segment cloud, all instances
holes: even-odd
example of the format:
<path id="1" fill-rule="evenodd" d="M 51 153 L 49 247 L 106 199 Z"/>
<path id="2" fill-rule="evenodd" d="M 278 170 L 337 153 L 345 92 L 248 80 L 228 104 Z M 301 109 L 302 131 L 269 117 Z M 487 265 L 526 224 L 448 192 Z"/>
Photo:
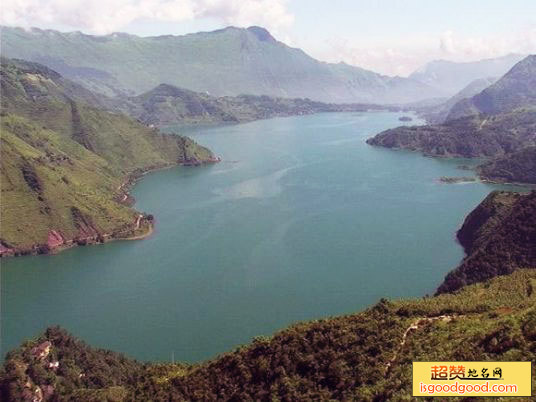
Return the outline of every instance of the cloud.
<path id="1" fill-rule="evenodd" d="M 439 48 L 442 54 L 453 59 L 474 59 L 496 57 L 509 53 L 530 54 L 536 52 L 536 25 L 517 31 L 505 34 L 495 34 L 487 36 L 461 36 L 452 31 L 446 31 L 441 35 Z"/>
<path id="2" fill-rule="evenodd" d="M 277 33 L 292 25 L 294 18 L 286 6 L 286 0 L 3 0 L 0 15 L 0 23 L 26 27 L 36 26 L 47 27 L 62 26 L 97 34 L 105 34 L 120 30 L 128 24 L 140 19 L 156 21 L 177 22 L 192 20 L 199 18 L 213 18 L 226 24 L 240 26 L 261 25 Z"/>
<path id="3" fill-rule="evenodd" d="M 440 37 L 440 50 L 448 54 L 450 53 L 454 53 L 455 51 L 453 36 L 453 32 L 450 30 L 443 32 Z"/>
<path id="4" fill-rule="evenodd" d="M 353 40 L 337 37 L 330 38 L 321 46 L 311 43 L 302 45 L 310 54 L 322 60 L 333 62 L 343 61 L 349 64 L 358 66 L 384 74 L 407 76 L 431 60 L 442 59 L 454 61 L 472 61 L 503 56 L 510 53 L 527 54 L 536 54 L 536 25 L 529 25 L 522 29 L 505 33 L 496 33 L 485 36 L 465 36 L 449 30 L 433 35 L 421 35 L 392 38 L 384 38 L 382 42 L 371 44 L 357 37 Z"/>

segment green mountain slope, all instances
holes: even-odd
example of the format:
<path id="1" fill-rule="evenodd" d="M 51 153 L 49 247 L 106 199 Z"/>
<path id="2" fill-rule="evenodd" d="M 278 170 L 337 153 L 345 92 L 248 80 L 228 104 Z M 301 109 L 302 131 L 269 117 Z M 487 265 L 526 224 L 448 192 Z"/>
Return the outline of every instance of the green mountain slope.
<path id="1" fill-rule="evenodd" d="M 418 81 L 405 78 L 384 76 L 353 66 L 320 62 L 312 58 L 299 49 L 291 48 L 276 40 L 264 28 L 254 27 L 243 29 L 231 27 L 213 32 L 203 32 L 181 36 L 138 37 L 126 34 L 113 34 L 105 36 L 85 35 L 79 32 L 64 33 L 48 30 L 2 27 L 0 42 L 3 54 L 8 57 L 34 61 L 44 64 L 86 87 L 109 95 L 126 94 L 137 95 L 164 83 L 216 96 L 248 94 L 292 98 L 308 98 L 321 101 L 342 103 L 363 102 L 385 103 L 406 102 L 437 96 L 438 91 Z"/>
<path id="2" fill-rule="evenodd" d="M 174 165 L 180 163 L 195 164 L 213 159 L 211 152 L 186 138 L 162 134 L 125 116 L 92 106 L 100 103 L 99 99 L 84 89 L 45 67 L 20 61 L 2 60 L 0 80 L 2 89 L 1 110 L 1 205 L 0 254 L 47 252 L 52 249 L 77 243 L 100 241 L 116 237 L 128 237 L 147 231 L 151 224 L 144 219 L 138 219 L 139 214 L 124 203 L 128 198 L 124 182 L 147 170 Z"/>
<path id="3" fill-rule="evenodd" d="M 536 268 L 536 190 L 527 195 L 504 192 L 493 192 L 467 217 L 457 236 L 467 255 L 459 266 L 447 275 L 438 292 L 451 292 L 465 285 L 486 280 L 495 276 L 508 274 L 520 268 Z"/>
<path id="4" fill-rule="evenodd" d="M 295 325 L 268 338 L 260 338 L 245 346 L 207 362 L 190 366 L 181 364 L 143 364 L 109 351 L 92 348 L 58 328 L 48 329 L 42 336 L 24 343 L 21 347 L 7 355 L 0 383 L 1 396 L 6 400 L 18 400 L 28 395 L 38 395 L 55 400 L 117 401 L 220 400 L 408 400 L 411 396 L 411 361 L 530 361 L 536 358 L 536 271 L 520 270 L 511 275 L 497 278 L 485 283 L 467 287 L 456 293 L 429 298 L 394 301 L 382 300 L 371 308 L 361 313 Z"/>

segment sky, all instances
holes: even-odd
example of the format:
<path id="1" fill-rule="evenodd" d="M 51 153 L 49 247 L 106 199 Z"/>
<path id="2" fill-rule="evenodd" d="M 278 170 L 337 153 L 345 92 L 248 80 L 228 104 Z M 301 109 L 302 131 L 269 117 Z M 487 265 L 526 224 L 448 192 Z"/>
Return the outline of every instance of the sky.
<path id="1" fill-rule="evenodd" d="M 510 53 L 536 54 L 536 0 L 2 0 L 0 11 L 0 23 L 4 25 L 55 29 L 62 31 L 81 31 L 88 34 L 108 34 L 114 32 L 125 32 L 142 36 L 177 35 L 201 31 L 209 31 L 231 25 L 243 27 L 257 25 L 265 27 L 279 40 L 291 46 L 301 48 L 316 59 L 331 62 L 344 62 L 385 74 L 406 76 L 431 60 L 442 59 L 457 61 L 471 61 L 500 56 Z"/>

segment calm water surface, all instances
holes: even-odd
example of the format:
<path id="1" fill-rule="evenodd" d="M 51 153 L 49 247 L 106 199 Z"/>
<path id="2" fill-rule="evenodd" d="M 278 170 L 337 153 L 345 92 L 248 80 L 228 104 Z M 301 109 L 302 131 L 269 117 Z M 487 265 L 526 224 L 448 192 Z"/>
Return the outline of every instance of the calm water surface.
<path id="1" fill-rule="evenodd" d="M 221 164 L 198 168 L 176 168 L 147 175 L 133 190 L 137 209 L 155 214 L 157 221 L 155 235 L 143 241 L 118 242 L 72 249 L 55 256 L 15 258 L 2 261 L 1 284 L 1 355 L 25 339 L 36 335 L 49 325 L 59 324 L 93 345 L 118 350 L 138 359 L 170 360 L 173 351 L 177 360 L 196 361 L 207 359 L 263 334 L 267 335 L 293 322 L 358 311 L 385 296 L 396 298 L 432 293 L 443 277 L 463 256 L 454 236 L 465 215 L 495 187 L 481 183 L 450 185 L 437 183 L 439 176 L 467 176 L 457 166 L 468 161 L 430 159 L 417 154 L 369 147 L 364 139 L 382 130 L 400 124 L 397 113 L 350 113 L 317 115 L 266 120 L 241 125 L 199 130 L 189 134 L 224 158 Z"/>

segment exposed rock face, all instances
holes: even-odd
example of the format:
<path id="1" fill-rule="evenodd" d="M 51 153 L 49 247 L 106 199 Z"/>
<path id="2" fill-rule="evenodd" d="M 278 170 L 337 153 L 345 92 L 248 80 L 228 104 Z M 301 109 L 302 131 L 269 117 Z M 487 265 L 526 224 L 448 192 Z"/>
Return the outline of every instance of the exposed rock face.
<path id="1" fill-rule="evenodd" d="M 447 275 L 443 283 L 438 289 L 438 293 L 452 292 L 466 285 L 486 280 L 495 276 L 508 274 L 520 268 L 536 268 L 536 191 L 526 195 L 506 192 L 493 192 L 472 212 L 467 217 L 457 236 L 467 255 L 459 266 Z"/>
<path id="2" fill-rule="evenodd" d="M 59 247 L 63 244 L 64 244 L 64 239 L 62 235 L 55 230 L 50 230 L 49 235 L 48 233 L 47 246 L 48 246 L 50 250 L 52 250 Z"/>

